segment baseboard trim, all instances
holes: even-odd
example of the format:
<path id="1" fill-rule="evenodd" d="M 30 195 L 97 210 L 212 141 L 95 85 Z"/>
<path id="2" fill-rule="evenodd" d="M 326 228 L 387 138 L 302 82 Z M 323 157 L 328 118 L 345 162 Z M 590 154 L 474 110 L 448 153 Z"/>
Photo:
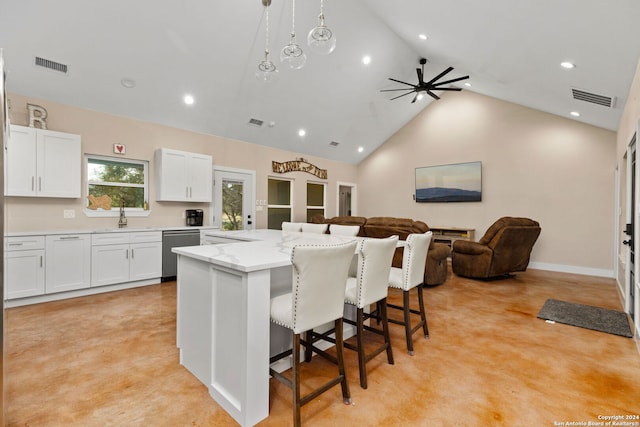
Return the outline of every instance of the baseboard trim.
<path id="1" fill-rule="evenodd" d="M 576 266 L 546 263 L 530 262 L 528 268 L 550 271 L 569 273 L 593 276 L 609 278 L 615 278 L 613 269 L 600 269 Z"/>
<path id="2" fill-rule="evenodd" d="M 66 299 L 103 293 L 157 284 L 161 283 L 161 278 L 156 278 L 110 285 L 106 285 L 102 286 L 49 294 L 34 296 L 11 300 L 5 300 L 5 308 L 10 308 L 46 302 L 56 301 Z"/>

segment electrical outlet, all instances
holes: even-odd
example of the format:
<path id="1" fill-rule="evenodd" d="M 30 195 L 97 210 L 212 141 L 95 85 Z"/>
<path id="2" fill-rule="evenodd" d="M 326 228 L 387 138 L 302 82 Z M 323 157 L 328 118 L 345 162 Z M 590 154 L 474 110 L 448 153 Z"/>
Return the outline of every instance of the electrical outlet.
<path id="1" fill-rule="evenodd" d="M 75 218 L 75 210 L 71 209 L 69 210 L 65 209 L 63 213 L 63 217 L 66 219 L 70 219 Z"/>

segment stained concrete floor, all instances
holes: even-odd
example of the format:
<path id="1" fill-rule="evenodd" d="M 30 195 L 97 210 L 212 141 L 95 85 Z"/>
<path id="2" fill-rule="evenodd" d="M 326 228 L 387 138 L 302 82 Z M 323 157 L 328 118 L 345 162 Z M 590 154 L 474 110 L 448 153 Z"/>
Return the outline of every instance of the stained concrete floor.
<path id="1" fill-rule="evenodd" d="M 640 424 L 640 357 L 635 340 L 570 326 L 548 323 L 535 317 L 547 297 L 614 309 L 622 309 L 613 279 L 529 270 L 512 278 L 487 282 L 464 279 L 451 274 L 446 284 L 424 290 L 431 339 L 415 338 L 415 356 L 408 356 L 401 326 L 391 325 L 395 365 L 388 365 L 383 354 L 368 364 L 369 389 L 359 388 L 356 353 L 346 351 L 347 369 L 353 404 L 344 406 L 338 386 L 302 408 L 302 424 L 309 426 L 551 426 L 604 421 L 601 417 L 622 416 Z M 147 287 L 10 309 L 6 313 L 6 388 L 5 416 L 10 426 L 186 426 L 191 427 L 232 426 L 237 424 L 209 396 L 205 387 L 180 364 L 175 343 L 175 281 Z M 258 426 L 291 426 L 291 391 L 272 378 L 270 385 L 270 416 Z M 332 374 L 335 367 L 318 357 L 303 367 L 303 385 L 315 386 Z M 392 293 L 389 300 L 398 302 L 399 294 Z"/>

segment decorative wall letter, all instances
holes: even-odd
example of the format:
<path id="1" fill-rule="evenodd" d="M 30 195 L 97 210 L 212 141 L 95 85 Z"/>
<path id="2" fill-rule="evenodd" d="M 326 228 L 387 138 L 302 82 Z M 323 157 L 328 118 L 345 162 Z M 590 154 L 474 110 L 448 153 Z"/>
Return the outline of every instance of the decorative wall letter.
<path id="1" fill-rule="evenodd" d="M 36 105 L 32 104 L 27 104 L 27 108 L 29 113 L 29 127 L 34 127 L 34 128 L 38 127 L 42 129 L 47 129 L 46 119 L 48 115 L 46 109 L 41 106 Z M 37 123 L 40 126 L 36 126 Z"/>

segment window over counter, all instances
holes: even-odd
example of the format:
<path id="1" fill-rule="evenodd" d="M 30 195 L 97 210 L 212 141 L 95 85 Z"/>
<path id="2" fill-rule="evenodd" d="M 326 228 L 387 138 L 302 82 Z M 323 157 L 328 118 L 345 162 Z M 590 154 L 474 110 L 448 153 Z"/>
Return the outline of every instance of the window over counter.
<path id="1" fill-rule="evenodd" d="M 307 207 L 306 214 L 307 222 L 311 222 L 311 218 L 315 215 L 319 214 L 325 216 L 325 204 L 326 184 L 321 183 L 307 182 Z"/>
<path id="2" fill-rule="evenodd" d="M 148 204 L 149 197 L 148 190 L 149 184 L 148 173 L 149 161 L 91 155 L 85 155 L 86 189 L 87 198 L 85 212 L 89 216 L 101 217 L 110 216 L 118 216 L 122 202 L 127 216 L 145 216 L 149 215 Z"/>
<path id="3" fill-rule="evenodd" d="M 293 184 L 291 180 L 284 179 L 268 178 L 268 203 L 267 207 L 268 217 L 267 229 L 281 229 L 282 222 L 287 221 L 291 221 L 292 214 Z"/>

